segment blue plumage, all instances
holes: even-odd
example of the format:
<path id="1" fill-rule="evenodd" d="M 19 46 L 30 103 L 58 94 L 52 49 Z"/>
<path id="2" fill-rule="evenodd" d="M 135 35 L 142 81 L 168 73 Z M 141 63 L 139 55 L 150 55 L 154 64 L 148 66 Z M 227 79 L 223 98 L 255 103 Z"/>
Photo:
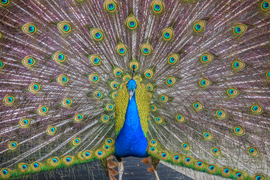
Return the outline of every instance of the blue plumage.
<path id="1" fill-rule="evenodd" d="M 115 156 L 120 157 L 132 156 L 141 157 L 147 157 L 148 155 L 146 151 L 148 145 L 141 126 L 140 119 L 136 102 L 135 95 L 136 83 L 133 79 L 128 82 L 128 90 L 131 97 L 129 101 L 125 117 L 125 120 L 124 125 L 119 134 L 116 140 L 115 145 Z"/>

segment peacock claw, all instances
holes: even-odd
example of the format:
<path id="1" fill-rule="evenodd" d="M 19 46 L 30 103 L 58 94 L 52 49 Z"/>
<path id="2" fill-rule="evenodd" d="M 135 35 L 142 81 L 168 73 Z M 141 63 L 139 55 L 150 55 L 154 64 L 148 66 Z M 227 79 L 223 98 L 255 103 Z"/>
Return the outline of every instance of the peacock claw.
<path id="1" fill-rule="evenodd" d="M 122 177 L 124 170 L 123 160 L 122 157 L 120 163 L 117 158 L 118 164 L 118 170 L 119 176 L 118 180 L 122 180 Z"/>

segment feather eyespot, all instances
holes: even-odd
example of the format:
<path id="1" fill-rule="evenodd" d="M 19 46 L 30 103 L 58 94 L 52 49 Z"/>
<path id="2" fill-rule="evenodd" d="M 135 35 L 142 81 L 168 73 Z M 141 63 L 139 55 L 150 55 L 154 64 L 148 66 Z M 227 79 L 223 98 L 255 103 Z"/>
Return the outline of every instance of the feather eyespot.
<path id="1" fill-rule="evenodd" d="M 116 77 L 121 77 L 123 74 L 123 70 L 117 67 L 118 68 L 114 68 L 113 73 Z"/>
<path id="2" fill-rule="evenodd" d="M 217 167 L 214 165 L 210 165 L 212 164 L 208 165 L 207 170 L 210 174 L 214 174 L 217 170 Z"/>
<path id="3" fill-rule="evenodd" d="M 194 102 L 192 106 L 193 106 L 194 110 L 197 112 L 202 111 L 204 108 L 203 104 L 201 102 L 197 101 L 198 102 Z"/>
<path id="4" fill-rule="evenodd" d="M 238 72 L 242 70 L 245 66 L 245 63 L 239 59 L 235 59 L 232 63 L 231 65 L 234 71 Z"/>
<path id="5" fill-rule="evenodd" d="M 227 114 L 225 110 L 220 109 L 216 111 L 217 118 L 220 120 L 223 119 L 227 118 Z"/>
<path id="6" fill-rule="evenodd" d="M 153 51 L 153 49 L 150 43 L 149 42 L 145 42 L 147 43 L 142 44 L 140 48 L 141 49 L 141 53 L 145 56 L 146 56 L 150 55 Z"/>
<path id="7" fill-rule="evenodd" d="M 181 155 L 179 154 L 174 154 L 173 157 L 173 161 L 174 163 L 178 163 L 181 162 L 182 158 L 181 160 Z"/>
<path id="8" fill-rule="evenodd" d="M 18 166 L 20 171 L 23 173 L 29 170 L 29 165 L 25 163 L 20 163 Z"/>
<path id="9" fill-rule="evenodd" d="M 235 172 L 234 175 L 235 175 L 237 180 L 243 180 L 245 178 L 245 174 L 243 172 L 239 171 Z"/>
<path id="10" fill-rule="evenodd" d="M 134 60 L 130 62 L 129 65 L 130 69 L 133 70 L 133 68 L 135 72 L 136 71 L 140 68 L 140 63 L 136 60 Z"/>
<path id="11" fill-rule="evenodd" d="M 193 158 L 191 157 L 185 157 L 184 160 L 184 164 L 188 166 L 189 165 L 193 163 Z"/>
<path id="12" fill-rule="evenodd" d="M 147 92 L 148 91 L 153 91 L 154 90 L 154 86 L 153 85 L 149 83 L 149 84 L 146 85 Z"/>
<path id="13" fill-rule="evenodd" d="M 41 88 L 40 85 L 34 82 L 30 84 L 28 88 L 29 92 L 34 93 L 34 94 L 38 92 L 40 89 Z"/>
<path id="14" fill-rule="evenodd" d="M 72 102 L 72 99 L 68 98 L 64 98 L 61 102 L 61 104 L 63 107 L 70 108 L 72 104 L 73 100 Z"/>
<path id="15" fill-rule="evenodd" d="M 3 103 L 8 106 L 12 106 L 13 105 L 15 101 L 15 97 L 10 95 L 6 95 L 3 100 Z"/>
<path id="16" fill-rule="evenodd" d="M 130 75 L 126 74 L 128 75 L 123 76 L 123 81 L 127 82 L 128 81 L 131 79 Z M 135 77 L 134 79 L 136 80 Z"/>
<path id="17" fill-rule="evenodd" d="M 116 89 L 119 87 L 118 83 L 116 81 L 112 81 L 111 83 L 110 81 L 110 85 L 111 89 L 115 90 Z"/>
<path id="18" fill-rule="evenodd" d="M 256 174 L 253 179 L 256 180 L 264 180 L 265 179 L 263 175 L 259 174 Z"/>
<path id="19" fill-rule="evenodd" d="M 101 117 L 101 121 L 104 122 L 108 122 L 109 120 L 109 116 L 107 115 L 102 115 Z"/>
<path id="20" fill-rule="evenodd" d="M 242 36 L 245 32 L 247 30 L 247 26 L 243 24 L 239 23 L 240 24 L 236 24 L 233 29 L 233 31 L 234 35 L 238 36 Z"/>
<path id="21" fill-rule="evenodd" d="M 2 169 L 1 169 L 0 173 L 0 177 L 2 177 L 4 179 L 8 179 L 11 175 L 11 173 L 9 169 L 8 168 L 4 168 Z"/>
<path id="22" fill-rule="evenodd" d="M 73 118 L 73 119 L 75 122 L 79 123 L 83 120 L 84 116 L 85 115 L 78 113 L 80 114 L 75 114 Z"/>
<path id="23" fill-rule="evenodd" d="M 159 99 L 160 101 L 160 102 L 164 103 L 168 102 L 169 99 L 167 95 L 160 95 Z"/>
<path id="24" fill-rule="evenodd" d="M 174 158 L 174 160 L 179 160 L 180 156 L 179 155 L 175 155 Z"/>
<path id="25" fill-rule="evenodd" d="M 89 55 L 88 58 L 90 62 L 93 66 L 97 66 L 101 64 L 101 59 L 99 55 L 97 54 L 91 54 L 93 55 Z"/>
<path id="26" fill-rule="evenodd" d="M 270 80 L 270 71 L 267 71 L 265 75 L 266 75 L 267 80 Z"/>
<path id="27" fill-rule="evenodd" d="M 221 169 L 222 176 L 227 177 L 229 177 L 231 175 L 232 171 L 230 168 L 226 167 L 225 167 Z"/>
<path id="28" fill-rule="evenodd" d="M 157 112 L 157 106 L 154 104 L 152 104 L 151 107 L 151 111 L 155 112 L 156 110 Z"/>
<path id="29" fill-rule="evenodd" d="M 172 39 L 174 36 L 174 32 L 172 27 L 169 27 L 162 30 L 162 37 L 164 41 L 168 41 Z"/>
<path id="30" fill-rule="evenodd" d="M 67 76 L 63 74 L 60 75 L 56 78 L 58 79 L 56 79 L 59 84 L 63 86 L 67 84 L 69 81 L 69 80 L 68 76 Z"/>
<path id="31" fill-rule="evenodd" d="M 250 107 L 251 110 L 251 114 L 256 115 L 262 114 L 263 113 L 263 109 L 259 104 L 255 104 Z"/>
<path id="32" fill-rule="evenodd" d="M 1 6 L 5 7 L 9 5 L 10 4 L 10 0 L 1 0 L 0 3 Z"/>
<path id="33" fill-rule="evenodd" d="M 19 124 L 20 128 L 29 128 L 29 127 L 31 123 L 31 121 L 30 120 L 26 118 L 22 118 L 21 120 L 20 118 Z"/>
<path id="34" fill-rule="evenodd" d="M 46 131 L 47 134 L 51 136 L 55 135 L 56 131 L 57 131 L 57 127 L 53 126 L 48 126 L 47 130 Z"/>
<path id="35" fill-rule="evenodd" d="M 81 139 L 80 138 L 76 138 L 71 141 L 71 142 L 73 146 L 76 146 L 80 144 L 81 143 Z"/>
<path id="36" fill-rule="evenodd" d="M 163 4 L 163 0 L 155 0 L 151 3 L 152 11 L 156 14 L 160 14 L 164 11 L 165 7 L 164 2 Z"/>
<path id="37" fill-rule="evenodd" d="M 200 62 L 203 64 L 207 64 L 206 65 L 213 61 L 214 57 L 213 55 L 207 52 L 206 52 L 202 54 L 200 58 Z"/>
<path id="38" fill-rule="evenodd" d="M 26 56 L 26 57 L 22 59 L 22 63 L 25 67 L 30 68 L 32 68 L 35 64 L 36 62 L 34 58 L 30 56 Z"/>
<path id="39" fill-rule="evenodd" d="M 239 126 L 235 126 L 233 130 L 234 130 L 234 134 L 237 136 L 241 136 L 245 134 L 245 131 L 243 127 Z"/>
<path id="40" fill-rule="evenodd" d="M 48 164 L 52 167 L 57 167 L 60 163 L 60 159 L 57 157 L 51 157 L 53 158 L 49 158 L 47 161 Z"/>
<path id="41" fill-rule="evenodd" d="M 127 18 L 125 22 L 125 25 L 128 29 L 133 30 L 137 29 L 138 27 L 139 22 L 137 18 L 131 13 Z"/>
<path id="42" fill-rule="evenodd" d="M 115 0 L 105 0 L 104 4 L 104 8 L 107 12 L 112 13 L 114 13 L 115 12 L 117 8 L 117 4 Z"/>
<path id="43" fill-rule="evenodd" d="M 229 98 L 234 98 L 239 95 L 239 93 L 238 89 L 237 89 L 234 87 L 230 88 L 228 88 L 226 92 Z"/>
<path id="44" fill-rule="evenodd" d="M 180 123 L 184 123 L 186 120 L 184 115 L 182 114 L 177 114 L 176 117 L 177 122 Z"/>
<path id="45" fill-rule="evenodd" d="M 0 69 L 4 68 L 5 64 L 1 59 L 0 62 Z"/>
<path id="46" fill-rule="evenodd" d="M 158 143 L 156 139 L 152 139 L 151 141 L 150 139 L 149 145 L 154 146 L 152 147 L 156 147 L 158 144 Z"/>
<path id="47" fill-rule="evenodd" d="M 163 160 L 165 160 L 169 158 L 168 153 L 164 152 L 160 152 L 159 155 L 159 157 Z"/>
<path id="48" fill-rule="evenodd" d="M 175 77 L 171 76 L 169 76 L 168 78 L 167 76 L 166 83 L 167 86 L 172 86 L 176 83 L 177 79 Z"/>
<path id="49" fill-rule="evenodd" d="M 213 140 L 213 136 L 212 133 L 208 132 L 204 132 L 203 134 L 204 140 L 209 141 Z"/>
<path id="50" fill-rule="evenodd" d="M 111 92 L 111 98 L 115 99 L 117 96 L 117 92 L 113 92 L 112 94 Z"/>
<path id="51" fill-rule="evenodd" d="M 66 55 L 60 51 L 57 52 L 52 55 L 52 59 L 58 63 L 59 64 L 64 63 L 66 60 Z"/>
<path id="52" fill-rule="evenodd" d="M 108 111 L 113 111 L 114 109 L 114 108 L 113 104 L 107 104 L 105 110 Z"/>
<path id="53" fill-rule="evenodd" d="M 27 34 L 31 35 L 35 34 L 37 29 L 36 30 L 36 26 L 32 23 L 31 22 L 24 24 L 22 27 L 22 31 Z"/>
<path id="54" fill-rule="evenodd" d="M 219 156 L 220 154 L 221 153 L 219 148 L 216 147 L 212 148 L 212 149 L 211 153 L 215 156 Z"/>
<path id="55" fill-rule="evenodd" d="M 152 69 L 149 69 L 145 70 L 144 74 L 145 78 L 150 79 L 154 76 L 154 71 Z"/>
<path id="56" fill-rule="evenodd" d="M 190 145 L 187 143 L 182 143 L 181 147 L 184 148 L 182 149 L 188 151 L 190 149 Z"/>
<path id="57" fill-rule="evenodd" d="M 103 31 L 101 29 L 95 28 L 91 28 L 90 31 L 91 38 L 95 41 L 97 41 L 98 42 L 103 40 L 104 34 L 103 36 Z"/>
<path id="58" fill-rule="evenodd" d="M 104 144 L 102 148 L 106 151 L 111 151 L 112 149 L 112 147 L 110 145 L 106 144 Z"/>
<path id="59" fill-rule="evenodd" d="M 259 153 L 258 152 L 257 148 L 253 147 L 249 147 L 251 148 L 248 148 L 248 152 L 251 156 L 255 156 Z"/>
<path id="60" fill-rule="evenodd" d="M 87 150 L 82 153 L 82 154 L 84 158 L 84 159 L 88 160 L 91 159 L 92 155 L 92 151 Z"/>
<path id="61" fill-rule="evenodd" d="M 269 0 L 265 0 L 263 1 L 262 1 L 261 5 L 261 9 L 264 11 L 269 11 L 270 9 L 270 1 Z"/>
<path id="62" fill-rule="evenodd" d="M 174 64 L 178 63 L 180 55 L 179 57 L 179 54 L 173 53 L 174 54 L 170 54 L 167 58 L 168 64 L 171 65 L 176 65 Z"/>
<path id="63" fill-rule="evenodd" d="M 205 163 L 204 162 L 200 160 L 196 160 L 194 164 L 196 169 L 201 170 L 204 168 Z"/>
<path id="64" fill-rule="evenodd" d="M 67 166 L 69 166 L 73 164 L 74 162 L 74 157 L 72 156 L 65 156 L 64 158 L 63 156 L 62 162 Z"/>
<path id="65" fill-rule="evenodd" d="M 124 44 L 120 42 L 119 42 L 116 47 L 116 49 L 115 49 L 118 55 L 123 56 L 127 53 L 127 46 Z"/>
<path id="66" fill-rule="evenodd" d="M 10 141 L 8 144 L 8 148 L 11 150 L 15 150 L 18 146 L 18 143 L 15 141 Z"/>
<path id="67" fill-rule="evenodd" d="M 211 81 L 209 79 L 205 78 L 201 79 L 199 82 L 199 86 L 206 89 L 208 87 L 211 85 Z"/>
<path id="68" fill-rule="evenodd" d="M 205 30 L 206 22 L 207 21 L 202 20 L 198 20 L 194 22 L 193 29 L 194 32 L 197 33 L 203 32 Z"/>
<path id="69" fill-rule="evenodd" d="M 115 143 L 113 139 L 112 138 L 108 138 L 105 140 L 105 144 L 111 146 Z"/>
<path id="70" fill-rule="evenodd" d="M 99 75 L 95 73 L 93 73 L 89 75 L 88 78 L 92 83 L 98 83 L 100 80 Z"/>
<path id="71" fill-rule="evenodd" d="M 142 77 L 138 75 L 137 74 L 134 78 L 135 81 L 140 82 L 142 81 Z"/>
<path id="72" fill-rule="evenodd" d="M 93 96 L 97 99 L 101 99 L 103 96 L 102 92 L 98 90 L 97 90 L 93 92 Z"/>
<path id="73" fill-rule="evenodd" d="M 163 122 L 163 117 L 159 116 L 157 116 L 156 118 L 155 116 L 155 121 L 159 124 Z"/>
<path id="74" fill-rule="evenodd" d="M 38 172 L 42 170 L 42 166 L 40 162 L 33 162 L 31 165 L 31 170 L 35 172 Z"/>
<path id="75" fill-rule="evenodd" d="M 38 114 L 43 116 L 47 115 L 47 114 L 49 110 L 50 109 L 46 106 L 39 106 L 37 110 L 37 112 Z"/>
<path id="76" fill-rule="evenodd" d="M 60 21 L 57 25 L 57 27 L 61 33 L 66 34 L 70 33 L 72 29 L 70 24 L 68 23 L 70 22 L 63 21 L 61 23 Z"/>
<path id="77" fill-rule="evenodd" d="M 150 151 L 155 152 L 156 150 L 156 148 L 155 147 L 151 147 L 150 150 Z"/>
<path id="78" fill-rule="evenodd" d="M 104 151 L 102 150 L 97 150 L 95 153 L 96 157 L 100 159 L 104 157 L 106 155 Z"/>

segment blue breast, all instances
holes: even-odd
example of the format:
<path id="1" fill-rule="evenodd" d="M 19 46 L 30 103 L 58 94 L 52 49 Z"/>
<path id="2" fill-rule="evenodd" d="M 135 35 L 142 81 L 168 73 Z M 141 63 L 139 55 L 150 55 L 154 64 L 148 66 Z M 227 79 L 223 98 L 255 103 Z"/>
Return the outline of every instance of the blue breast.
<path id="1" fill-rule="evenodd" d="M 122 157 L 132 156 L 139 157 L 147 157 L 148 155 L 146 151 L 148 145 L 141 126 L 140 119 L 134 94 L 132 98 L 129 101 L 125 117 L 125 120 L 124 125 L 119 134 L 115 142 L 115 156 Z"/>

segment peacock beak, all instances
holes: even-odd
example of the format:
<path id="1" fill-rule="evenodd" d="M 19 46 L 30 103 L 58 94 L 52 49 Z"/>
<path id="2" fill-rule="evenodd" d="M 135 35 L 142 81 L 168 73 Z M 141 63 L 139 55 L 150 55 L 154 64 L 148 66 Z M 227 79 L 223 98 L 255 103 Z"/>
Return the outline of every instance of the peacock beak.
<path id="1" fill-rule="evenodd" d="M 130 101 L 133 96 L 135 92 L 135 88 L 134 90 L 129 90 L 129 91 Z"/>

